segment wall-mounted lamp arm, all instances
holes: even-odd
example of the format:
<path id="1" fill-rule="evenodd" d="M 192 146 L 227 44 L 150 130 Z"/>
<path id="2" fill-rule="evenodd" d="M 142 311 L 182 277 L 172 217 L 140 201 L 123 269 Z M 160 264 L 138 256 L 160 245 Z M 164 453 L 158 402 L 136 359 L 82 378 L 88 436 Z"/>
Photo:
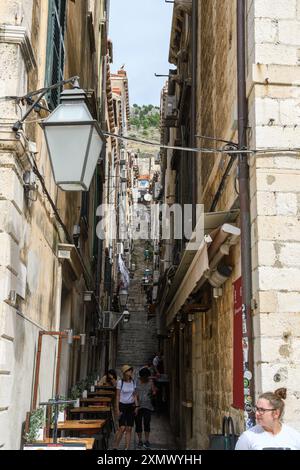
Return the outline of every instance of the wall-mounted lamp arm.
<path id="1" fill-rule="evenodd" d="M 78 82 L 79 78 L 78 76 L 74 76 L 69 79 L 65 80 L 63 80 L 55 84 L 45 88 L 38 90 L 34 92 L 31 92 L 23 97 L 23 99 L 31 98 L 32 96 L 39 95 L 26 112 L 23 117 L 19 120 L 13 125 L 12 129 L 14 132 L 18 132 L 21 128 L 22 130 L 23 123 L 27 118 L 28 116 L 47 92 L 51 90 L 59 87 L 64 85 L 68 83 L 73 83 L 75 87 L 78 87 Z"/>

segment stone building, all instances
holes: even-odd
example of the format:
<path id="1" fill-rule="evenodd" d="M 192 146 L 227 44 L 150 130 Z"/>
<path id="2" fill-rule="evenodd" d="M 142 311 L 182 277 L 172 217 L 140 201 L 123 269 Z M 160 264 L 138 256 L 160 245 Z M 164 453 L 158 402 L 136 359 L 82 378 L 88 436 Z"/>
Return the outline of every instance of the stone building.
<path id="1" fill-rule="evenodd" d="M 47 1 L 21 0 L 12 1 L 1 0 L 0 17 L 0 274 L 0 449 L 20 449 L 26 413 L 50 398 L 57 392 L 62 395 L 69 395 L 71 387 L 80 380 L 104 367 L 102 350 L 103 344 L 99 330 L 99 289 L 100 283 L 101 247 L 96 236 L 96 208 L 100 203 L 104 178 L 103 155 L 100 156 L 95 174 L 88 192 L 63 192 L 55 184 L 42 131 L 37 122 L 49 114 L 42 107 L 31 113 L 17 135 L 11 128 L 30 104 L 30 100 L 16 98 L 76 75 L 80 76 L 80 84 L 88 93 L 89 108 L 94 119 L 103 120 L 105 109 L 103 82 L 107 44 L 106 0 L 51 0 Z M 44 108 L 54 109 L 59 102 L 60 89 L 56 88 L 47 94 L 41 103 Z M 48 333 L 72 329 L 73 344 L 68 346 L 66 337 L 61 340 L 60 370 L 56 366 L 59 353 L 58 336 Z M 40 355 L 38 351 L 38 340 L 43 332 Z M 80 345 L 84 333 L 86 337 L 84 351 Z M 39 378 L 35 371 L 40 356 Z"/>
<path id="2" fill-rule="evenodd" d="M 190 250 L 186 239 L 162 240 L 161 261 L 161 288 L 158 295 L 158 310 L 165 329 L 165 352 L 170 378 L 171 420 L 178 439 L 184 447 L 207 448 L 209 434 L 220 432 L 223 415 L 231 414 L 240 433 L 251 418 L 251 406 L 259 393 L 283 386 L 287 388 L 285 421 L 296 428 L 300 428 L 299 376 L 300 372 L 299 329 L 299 175 L 300 165 L 299 98 L 300 3 L 295 1 L 239 0 L 210 1 L 174 0 L 169 60 L 175 67 L 170 73 L 168 82 L 162 93 L 162 143 L 177 146 L 204 148 L 197 153 L 168 150 L 162 150 L 162 182 L 164 189 L 162 201 L 167 204 L 202 204 L 204 212 L 203 224 L 205 237 L 198 250 Z M 258 151 L 238 156 L 237 150 L 244 147 Z M 198 223 L 194 209 L 193 228 Z"/>

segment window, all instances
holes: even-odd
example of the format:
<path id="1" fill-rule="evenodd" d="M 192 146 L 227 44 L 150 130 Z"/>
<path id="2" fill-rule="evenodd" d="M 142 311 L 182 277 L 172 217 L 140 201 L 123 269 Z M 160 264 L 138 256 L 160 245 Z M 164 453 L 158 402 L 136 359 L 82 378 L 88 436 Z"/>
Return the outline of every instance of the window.
<path id="1" fill-rule="evenodd" d="M 46 86 L 52 85 L 64 79 L 64 67 L 65 53 L 64 38 L 65 30 L 66 8 L 66 0 L 49 0 L 48 38 L 47 43 L 47 53 L 46 76 Z M 50 91 L 48 95 L 48 103 L 50 108 L 53 109 L 59 104 L 60 95 L 62 88 L 57 88 Z"/>

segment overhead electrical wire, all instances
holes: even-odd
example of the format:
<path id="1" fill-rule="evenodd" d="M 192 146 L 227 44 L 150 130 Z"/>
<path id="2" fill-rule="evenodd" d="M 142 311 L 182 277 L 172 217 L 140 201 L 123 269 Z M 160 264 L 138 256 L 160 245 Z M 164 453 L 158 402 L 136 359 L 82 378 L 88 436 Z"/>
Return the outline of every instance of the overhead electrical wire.
<path id="1" fill-rule="evenodd" d="M 276 153 L 300 153 L 300 147 L 294 148 L 270 148 L 272 147 L 257 149 L 233 149 L 219 148 L 215 149 L 202 147 L 196 148 L 165 145 L 158 142 L 148 141 L 146 140 L 133 138 L 111 133 L 106 131 L 102 133 L 107 136 L 116 138 L 120 140 L 126 140 L 162 148 L 170 149 L 187 151 L 199 153 L 199 152 L 216 154 L 215 153 L 231 154 L 229 155 L 240 154 L 253 154 Z M 214 140 L 222 141 L 235 146 L 236 144 L 224 140 L 218 139 L 208 138 Z"/>
<path id="2" fill-rule="evenodd" d="M 195 153 L 204 153 L 215 154 L 217 153 L 229 155 L 249 154 L 250 155 L 260 155 L 268 153 L 293 153 L 300 154 L 300 147 L 294 147 L 296 148 L 289 147 L 281 148 L 273 147 L 253 149 L 238 149 L 236 143 L 222 139 L 199 135 L 195 136 L 203 139 L 212 140 L 218 142 L 223 142 L 234 147 L 233 149 L 223 148 L 190 147 L 175 146 L 162 144 L 159 142 L 155 142 L 117 134 L 111 133 L 107 131 L 102 131 L 104 136 L 115 138 L 119 140 L 128 141 L 165 149 L 184 151 Z M 24 122 L 26 123 L 36 123 L 43 122 L 45 119 L 37 119 L 35 120 L 30 120 Z M 7 127 L 11 127 L 11 123 L 3 123 L 2 126 Z M 2 99 L 6 98 L 14 99 L 14 97 L 2 97 Z"/>

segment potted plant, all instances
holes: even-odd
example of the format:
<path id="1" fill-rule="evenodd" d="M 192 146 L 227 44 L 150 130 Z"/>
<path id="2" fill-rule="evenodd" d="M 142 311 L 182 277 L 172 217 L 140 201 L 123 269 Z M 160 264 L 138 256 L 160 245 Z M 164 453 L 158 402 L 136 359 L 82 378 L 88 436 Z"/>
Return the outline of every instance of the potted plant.
<path id="1" fill-rule="evenodd" d="M 79 407 L 80 405 L 80 398 L 82 391 L 81 393 L 81 388 L 78 382 L 77 384 L 73 385 L 72 389 L 71 390 L 71 398 L 77 401 L 74 403 L 74 407 Z"/>
<path id="2" fill-rule="evenodd" d="M 58 405 L 58 417 L 57 422 L 62 422 L 66 420 L 66 409 L 69 405 L 70 407 L 70 403 L 63 403 Z M 52 413 L 51 424 L 54 424 L 55 412 L 55 408 L 53 405 L 52 409 Z M 58 396 L 58 399 L 64 401 L 69 399 L 63 396 Z"/>
<path id="3" fill-rule="evenodd" d="M 43 408 L 39 408 L 31 412 L 29 420 L 29 429 L 27 433 L 26 433 L 24 437 L 26 441 L 27 442 L 31 443 L 32 442 L 38 441 L 42 441 L 44 437 L 45 416 L 45 412 Z"/>

